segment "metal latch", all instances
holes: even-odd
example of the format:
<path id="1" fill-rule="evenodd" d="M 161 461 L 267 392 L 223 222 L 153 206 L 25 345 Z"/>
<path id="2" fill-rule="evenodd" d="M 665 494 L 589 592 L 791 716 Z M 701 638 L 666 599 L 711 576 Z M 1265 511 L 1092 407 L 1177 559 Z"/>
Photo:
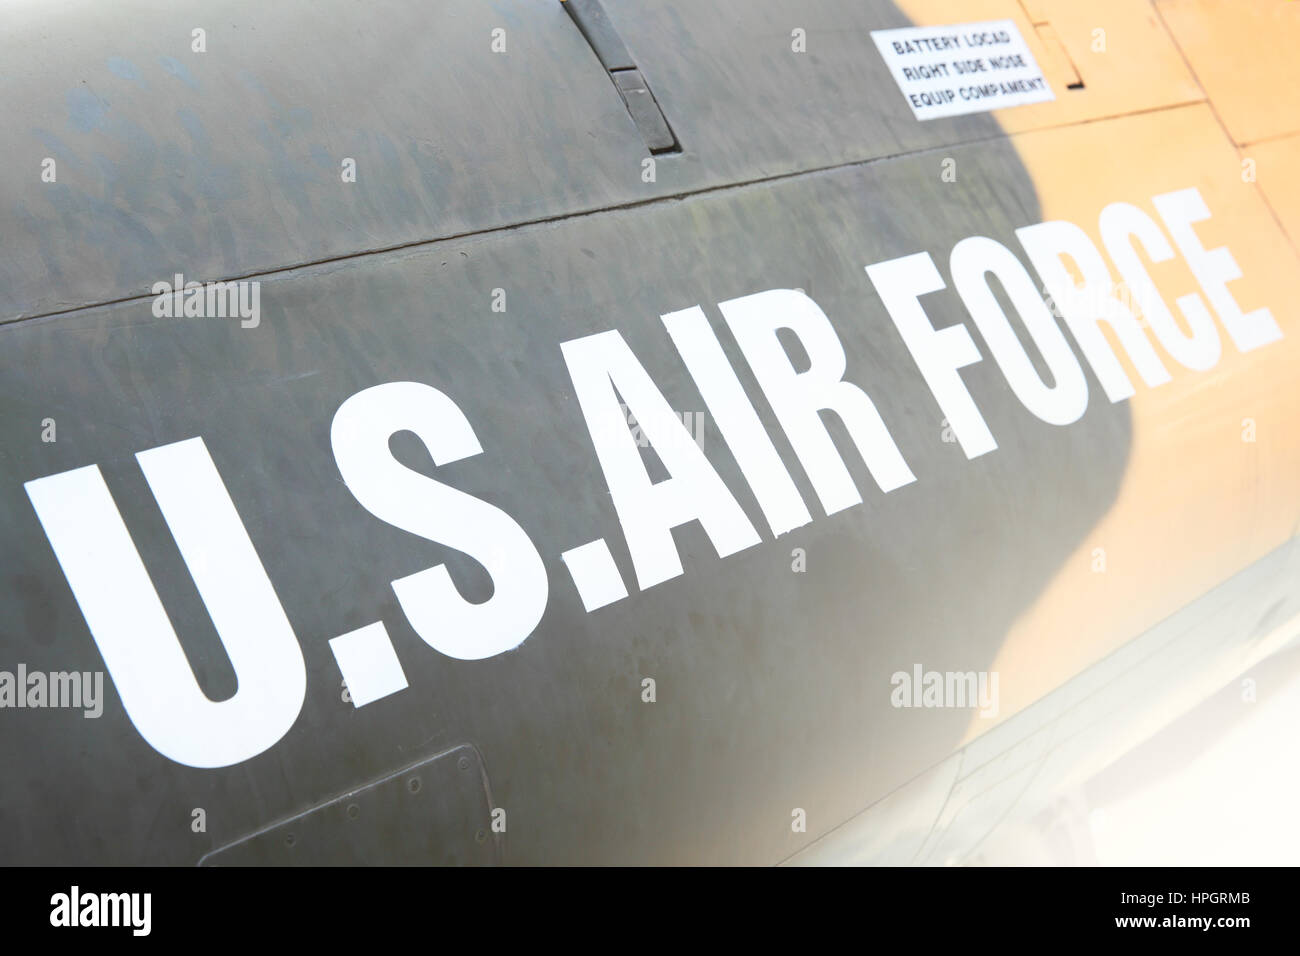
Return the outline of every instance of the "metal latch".
<path id="1" fill-rule="evenodd" d="M 611 77 L 644 141 L 652 154 L 658 154 L 681 151 L 676 138 L 653 94 L 598 0 L 560 0 Z"/>

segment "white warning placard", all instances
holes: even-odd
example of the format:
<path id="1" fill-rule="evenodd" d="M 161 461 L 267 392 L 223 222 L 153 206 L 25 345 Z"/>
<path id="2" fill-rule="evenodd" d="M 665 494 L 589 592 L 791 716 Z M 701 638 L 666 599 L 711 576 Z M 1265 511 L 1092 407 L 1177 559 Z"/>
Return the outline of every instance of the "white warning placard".
<path id="1" fill-rule="evenodd" d="M 870 34 L 918 121 L 1053 100 L 1054 95 L 1014 21 L 998 20 L 939 27 L 913 27 L 874 31 Z"/>

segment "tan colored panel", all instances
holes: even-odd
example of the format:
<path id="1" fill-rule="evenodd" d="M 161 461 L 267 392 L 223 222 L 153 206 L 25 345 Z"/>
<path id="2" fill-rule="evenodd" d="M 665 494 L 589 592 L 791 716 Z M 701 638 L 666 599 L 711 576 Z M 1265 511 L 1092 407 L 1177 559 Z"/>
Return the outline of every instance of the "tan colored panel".
<path id="1" fill-rule="evenodd" d="M 1300 87 L 1296 59 L 1300 43 L 1300 4 L 1292 0 L 1157 0 L 1159 11 L 1236 143 L 1247 143 L 1300 130 Z"/>
<path id="2" fill-rule="evenodd" d="M 1300 134 L 1256 144 L 1242 149 L 1243 158 L 1254 160 L 1258 185 L 1295 245 L 1300 248 Z"/>
<path id="3" fill-rule="evenodd" d="M 1048 49 L 1018 0 L 900 0 L 899 6 L 917 25 L 930 26 L 998 19 L 1014 19 L 1056 95 L 1055 101 L 994 111 L 1004 129 L 1012 133 L 1149 110 L 1204 100 L 1204 95 L 1152 7 L 1144 0 L 1091 0 L 1086 4 L 1071 0 L 1036 0 L 1027 7 L 1045 17 L 1064 49 Z M 1105 30 L 1105 51 L 1093 51 L 1095 29 Z M 1076 71 L 1084 83 L 1084 89 L 1066 89 Z"/>
<path id="4" fill-rule="evenodd" d="M 1295 370 L 1300 367 L 1300 264 L 1256 186 L 1242 181 L 1240 157 L 1207 104 L 1016 136 L 1015 145 L 1035 184 L 1044 220 L 1065 219 L 1082 227 L 1102 251 L 1098 215 L 1112 201 L 1132 202 L 1159 223 L 1151 196 L 1190 187 L 1198 188 L 1212 217 L 1193 226 L 1205 250 L 1227 246 L 1244 276 L 1227 287 L 1243 311 L 1269 307 L 1285 338 L 1247 353 L 1239 352 L 1218 323 L 1223 354 L 1206 372 L 1184 369 L 1147 333 L 1174 380 L 1157 387 L 1146 386 L 1108 329 L 1102 326 L 1137 392 L 1127 403 L 1131 413 L 1131 454 L 1113 507 L 1065 563 L 1037 602 L 1013 627 L 992 669 L 999 671 L 1003 716 L 1010 715 L 1282 544 L 1300 529 L 1300 397 Z M 1141 257 L 1167 305 L 1178 315 L 1175 299 L 1201 289 L 1180 254 L 1158 266 Z M 1095 548 L 1105 549 L 1105 571 L 1094 571 Z M 1253 421 L 1255 441 L 1243 441 L 1245 420 Z M 989 721 L 976 718 L 969 732 L 988 730 Z M 1090 408 L 1108 399 L 1095 387 Z"/>
<path id="5" fill-rule="evenodd" d="M 1021 4 L 1030 20 L 1035 24 L 1047 22 L 1048 16 L 1045 5 L 1045 0 L 1020 0 Z"/>

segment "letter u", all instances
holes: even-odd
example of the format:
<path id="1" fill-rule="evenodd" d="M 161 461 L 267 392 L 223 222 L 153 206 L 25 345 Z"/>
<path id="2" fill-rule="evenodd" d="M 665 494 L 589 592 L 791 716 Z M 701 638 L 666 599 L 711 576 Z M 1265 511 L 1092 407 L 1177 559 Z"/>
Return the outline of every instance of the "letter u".
<path id="1" fill-rule="evenodd" d="M 305 698 L 306 674 L 300 645 L 203 440 L 198 437 L 137 453 L 137 459 L 237 675 L 237 692 L 228 700 L 213 702 L 201 690 L 154 587 L 96 464 L 25 483 L 26 490 L 99 649 L 129 718 L 146 741 L 164 756 L 191 767 L 216 768 L 243 762 L 277 743 L 295 722 Z"/>

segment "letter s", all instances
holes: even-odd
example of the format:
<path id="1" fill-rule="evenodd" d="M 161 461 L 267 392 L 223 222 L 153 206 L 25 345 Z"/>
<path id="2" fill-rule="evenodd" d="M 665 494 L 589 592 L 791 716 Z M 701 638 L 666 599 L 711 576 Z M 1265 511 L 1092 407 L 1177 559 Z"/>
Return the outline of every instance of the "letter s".
<path id="1" fill-rule="evenodd" d="M 413 628 L 426 643 L 446 656 L 475 661 L 500 654 L 522 644 L 539 622 L 547 604 L 549 588 L 545 567 L 531 539 L 509 515 L 494 506 L 405 467 L 393 457 L 388 442 L 394 433 L 411 430 L 423 443 L 438 467 L 483 453 L 468 419 L 450 398 L 431 386 L 412 382 L 393 382 L 369 388 L 348 398 L 337 411 L 331 427 L 331 445 L 344 483 L 365 509 L 388 524 L 470 555 L 487 569 L 495 587 L 492 597 L 479 605 L 466 601 L 457 591 L 444 565 L 438 565 L 391 582 L 397 598 Z"/>

